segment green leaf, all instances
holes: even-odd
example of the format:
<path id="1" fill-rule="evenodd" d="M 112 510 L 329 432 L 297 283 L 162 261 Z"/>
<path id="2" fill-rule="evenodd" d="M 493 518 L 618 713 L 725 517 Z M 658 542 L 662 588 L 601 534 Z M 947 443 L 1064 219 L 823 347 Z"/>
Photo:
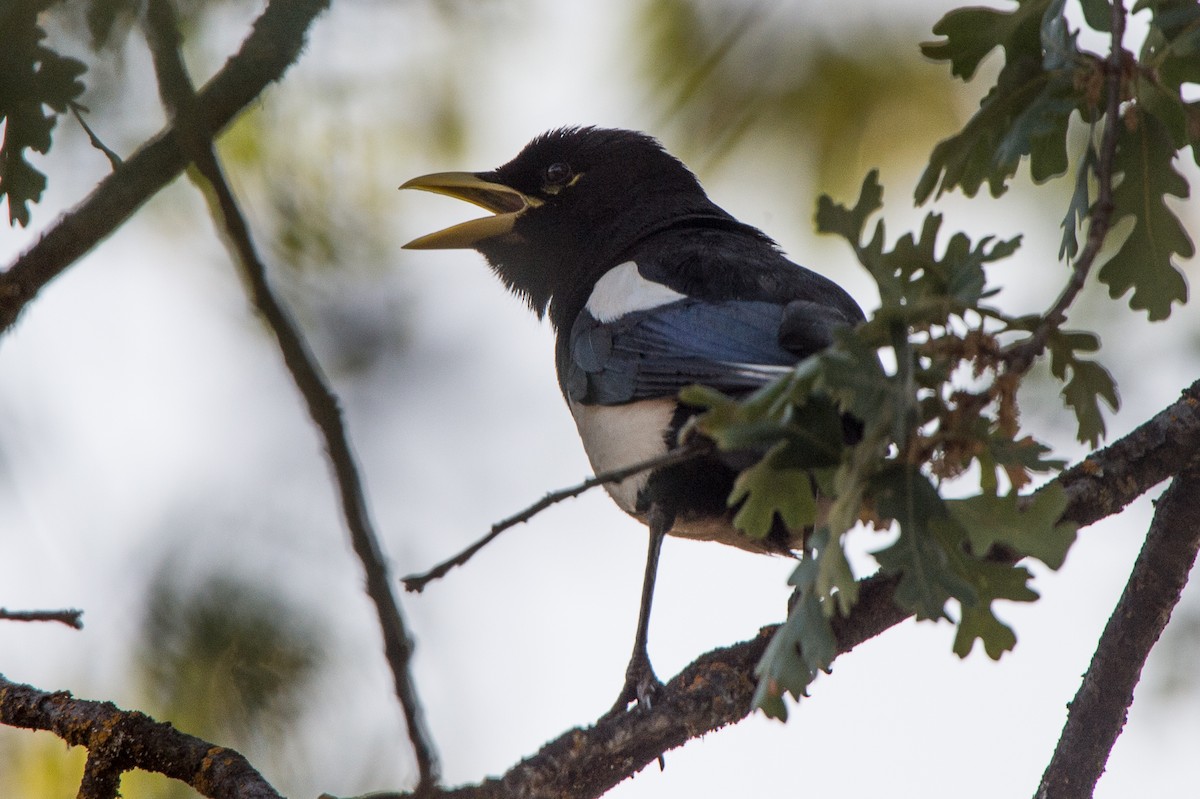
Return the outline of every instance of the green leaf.
<path id="1" fill-rule="evenodd" d="M 742 471 L 736 479 L 727 503 L 732 507 L 741 504 L 733 520 L 733 525 L 753 538 L 762 539 L 770 533 L 776 514 L 789 530 L 801 530 L 813 524 L 816 516 L 816 506 L 811 477 L 806 470 L 790 468 L 779 469 L 775 464 L 772 455 L 779 453 L 786 444 L 781 444 L 756 464 Z"/>
<path id="2" fill-rule="evenodd" d="M 1080 359 L 1076 352 L 1093 352 L 1099 349 L 1099 340 L 1094 334 L 1075 331 L 1055 330 L 1047 338 L 1047 347 L 1051 355 L 1050 368 L 1053 375 L 1065 383 L 1062 394 L 1066 405 L 1075 411 L 1078 426 L 1077 439 L 1095 448 L 1105 433 L 1105 424 L 1099 404 L 1101 398 L 1115 411 L 1120 405 L 1116 385 L 1110 373 L 1098 363 Z"/>
<path id="3" fill-rule="evenodd" d="M 834 335 L 838 345 L 818 356 L 822 367 L 817 386 L 834 399 L 847 413 L 870 424 L 879 424 L 889 417 L 896 402 L 906 402 L 908 398 L 898 396 L 898 388 L 884 371 L 876 350 L 863 342 L 860 336 L 848 332 Z"/>
<path id="4" fill-rule="evenodd" d="M 1080 4 L 1086 24 L 1093 29 L 1100 32 L 1110 32 L 1112 19 L 1111 13 L 1112 3 L 1108 0 L 1081 0 Z"/>
<path id="5" fill-rule="evenodd" d="M 981 640 L 989 657 L 996 660 L 1015 646 L 1017 638 L 1011 628 L 996 617 L 992 605 L 998 599 L 1021 602 L 1034 602 L 1039 596 L 1028 585 L 1032 575 L 1024 567 L 993 561 L 971 559 L 967 565 L 967 570 L 979 596 L 978 602 L 961 604 L 961 614 L 952 651 L 964 658 L 970 653 L 975 640 Z"/>
<path id="6" fill-rule="evenodd" d="M 866 177 L 854 208 L 847 208 L 824 196 L 820 199 L 816 219 L 819 232 L 839 234 L 854 247 L 857 257 L 878 283 L 882 308 L 860 333 L 861 340 L 877 346 L 892 346 L 890 324 L 895 323 L 912 326 L 944 323 L 950 314 L 959 313 L 975 305 L 987 292 L 983 265 L 1009 256 L 1019 247 L 1020 236 L 1002 242 L 986 236 L 973 246 L 967 235 L 958 232 L 950 238 L 941 256 L 937 254 L 942 217 L 938 214 L 927 214 L 918 237 L 908 233 L 900 237 L 890 251 L 885 251 L 885 230 L 882 221 L 876 224 L 870 242 L 862 241 L 867 220 L 882 206 L 882 192 L 874 171 Z"/>
<path id="7" fill-rule="evenodd" d="M 974 602 L 975 593 L 971 586 L 950 567 L 949 557 L 936 527 L 950 522 L 944 502 L 928 478 L 915 467 L 902 464 L 893 464 L 875 476 L 871 486 L 880 514 L 899 523 L 900 535 L 894 544 L 874 554 L 884 572 L 899 575 L 900 581 L 896 591 L 896 602 L 902 607 L 915 613 L 918 619 L 936 619 L 945 617 L 945 604 L 951 597 Z"/>
<path id="8" fill-rule="evenodd" d="M 822 233 L 830 233 L 840 235 L 857 249 L 868 218 L 882 208 L 882 188 L 879 182 L 879 174 L 877 169 L 873 169 L 865 176 L 856 205 L 851 210 L 836 202 L 826 195 L 820 195 L 815 219 L 817 230 Z"/>
<path id="9" fill-rule="evenodd" d="M 997 465 L 1017 467 L 1034 472 L 1044 472 L 1060 470 L 1066 466 L 1066 461 L 1061 459 L 1049 459 L 1042 457 L 1051 452 L 1050 448 L 1028 437 L 1017 440 L 1004 436 L 991 434 L 986 437 L 987 451 Z"/>
<path id="10" fill-rule="evenodd" d="M 46 35 L 37 22 L 36 4 L 27 4 L 5 13 L 0 38 L 0 122 L 4 122 L 4 138 L 0 150 L 0 198 L 8 196 L 10 224 L 28 225 L 29 219 L 29 203 L 39 202 L 46 185 L 46 177 L 27 160 L 27 150 L 45 154 L 51 147 L 51 132 L 57 117 L 44 113 L 45 105 L 61 114 L 84 89 L 78 78 L 87 68 L 80 61 L 62 56 L 41 44 Z"/>
<path id="11" fill-rule="evenodd" d="M 1095 171 L 1099 163 L 1095 149 L 1090 140 L 1078 167 L 1074 188 L 1067 212 L 1061 224 L 1063 231 L 1058 257 L 1061 261 L 1065 257 L 1073 260 L 1079 251 L 1077 233 L 1091 206 L 1089 187 L 1089 178 Z"/>
<path id="12" fill-rule="evenodd" d="M 1172 304 L 1187 302 L 1187 284 L 1181 272 L 1173 262 L 1175 257 L 1188 258 L 1195 252 L 1192 242 L 1176 215 L 1165 203 L 1165 197 L 1187 198 L 1189 191 L 1187 182 L 1172 165 L 1176 152 L 1165 127 L 1158 117 L 1134 109 L 1127 112 L 1126 124 L 1120 127 L 1117 152 L 1114 167 L 1123 177 L 1113 193 L 1114 225 L 1127 217 L 1135 218 L 1134 228 L 1117 253 L 1100 269 L 1099 279 L 1109 286 L 1110 296 L 1115 299 L 1133 290 L 1129 302 L 1131 309 L 1147 311 L 1150 320 L 1166 319 L 1170 314 Z"/>
<path id="13" fill-rule="evenodd" d="M 1062 14 L 1063 0 L 1023 0 L 1014 12 L 999 12 L 988 9 L 962 9 L 949 13 L 934 31 L 949 36 L 945 43 L 922 46 L 926 55 L 951 61 L 954 72 L 969 78 L 982 56 L 998 45 L 1004 47 L 1006 60 L 995 84 L 963 131 L 937 144 L 915 190 L 916 203 L 923 204 L 936 190 L 937 196 L 956 187 L 973 197 L 986 181 L 993 196 L 1001 196 L 1023 156 L 1031 156 L 1031 174 L 1038 183 L 1065 172 L 1068 165 L 1065 141 L 1069 117 L 1080 101 L 1075 85 L 1074 65 L 1082 56 Z M 986 31 L 975 27 L 991 25 Z"/>
<path id="14" fill-rule="evenodd" d="M 859 594 L 859 584 L 856 580 L 841 543 L 841 535 L 835 536 L 827 525 L 814 532 L 808 542 L 812 551 L 817 552 L 817 573 L 815 579 L 815 589 L 818 596 L 836 601 L 837 610 L 844 615 L 849 613 L 858 600 Z M 832 610 L 832 606 L 827 603 L 825 607 L 827 614 Z"/>
<path id="15" fill-rule="evenodd" d="M 1093 447 L 1097 446 L 1106 433 L 1106 426 L 1099 405 L 1099 399 L 1103 399 L 1113 412 L 1119 408 L 1119 398 L 1114 380 L 1109 372 L 1101 365 L 1093 361 L 1076 360 L 1071 366 L 1071 378 L 1064 387 L 1062 393 L 1066 405 L 1075 411 L 1078 427 L 1077 440 Z"/>
<path id="16" fill-rule="evenodd" d="M 948 12 L 933 28 L 933 34 L 945 37 L 944 41 L 923 43 L 920 50 L 927 58 L 950 61 L 953 74 L 967 81 L 972 78 L 979 64 L 987 54 L 997 47 L 1004 47 L 1008 60 L 1023 52 L 1032 52 L 1037 48 L 1039 25 L 1050 0 L 1021 0 L 1017 9 L 1010 12 L 978 7 L 959 8 Z"/>
<path id="17" fill-rule="evenodd" d="M 826 608 L 817 586 L 823 556 L 819 553 L 816 558 L 806 558 L 799 563 L 789 582 L 797 588 L 795 599 L 786 621 L 775 633 L 755 669 L 758 684 L 752 705 L 763 710 L 766 715 L 783 720 L 788 716 L 783 697 L 787 693 L 798 699 L 807 695 L 807 689 L 819 671 L 828 669 L 837 653 L 837 644 Z"/>
<path id="18" fill-rule="evenodd" d="M 1200 6 L 1193 0 L 1153 0 L 1149 2 L 1138 2 L 1134 8 L 1134 13 L 1144 9 L 1151 9 L 1150 25 L 1141 52 L 1140 59 L 1163 85 L 1177 93 L 1183 83 L 1200 83 L 1200 60 L 1196 59 L 1200 52 Z"/>
<path id="19" fill-rule="evenodd" d="M 1067 505 L 1066 492 L 1057 484 L 1052 484 L 1025 499 L 1013 494 L 1000 496 L 984 494 L 964 499 L 946 500 L 945 504 L 949 513 L 967 533 L 972 552 L 983 558 L 996 544 L 1006 547 L 1020 557 L 1034 557 L 1056 570 L 1062 566 L 1068 551 L 1075 539 L 1076 525 L 1059 521 Z"/>
<path id="20" fill-rule="evenodd" d="M 974 606 L 963 606 L 953 645 L 953 652 L 961 658 L 965 658 L 972 650 L 975 640 L 982 640 L 987 654 L 992 660 L 998 660 L 1004 652 L 1011 651 L 1015 646 L 1017 639 L 1013 630 L 997 618 L 988 603 Z"/>

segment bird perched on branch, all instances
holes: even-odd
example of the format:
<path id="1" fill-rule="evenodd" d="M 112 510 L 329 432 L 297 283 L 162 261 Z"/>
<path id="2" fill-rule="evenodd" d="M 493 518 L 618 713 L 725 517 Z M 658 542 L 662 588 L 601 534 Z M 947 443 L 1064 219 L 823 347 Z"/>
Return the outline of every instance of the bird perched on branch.
<path id="1" fill-rule="evenodd" d="M 832 343 L 832 329 L 856 324 L 864 318 L 855 301 L 835 283 L 788 260 L 763 232 L 738 221 L 711 201 L 689 169 L 644 133 L 581 126 L 554 130 L 535 138 L 512 161 L 490 172 L 440 172 L 411 179 L 400 188 L 427 190 L 471 202 L 493 213 L 419 238 L 405 246 L 412 249 L 473 248 L 482 254 L 502 281 L 540 317 L 548 316 L 555 333 L 558 380 L 593 468 L 601 473 L 667 453 L 696 410 L 676 398 L 683 387 L 698 383 L 735 395 L 751 392 Z M 659 554 L 665 534 L 720 542 L 755 551 L 787 551 L 802 530 L 755 540 L 733 529 L 727 500 L 739 467 L 730 457 L 715 452 L 691 461 L 651 470 L 607 487 L 617 505 L 649 526 L 650 541 L 634 650 L 614 712 L 635 700 L 647 705 L 660 685 L 647 654 L 648 622 Z"/>

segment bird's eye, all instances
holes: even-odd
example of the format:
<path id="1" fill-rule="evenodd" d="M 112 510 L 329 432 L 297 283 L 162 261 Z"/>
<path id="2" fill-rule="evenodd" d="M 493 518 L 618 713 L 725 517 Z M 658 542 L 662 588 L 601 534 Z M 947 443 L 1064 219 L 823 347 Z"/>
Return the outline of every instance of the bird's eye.
<path id="1" fill-rule="evenodd" d="M 545 169 L 545 180 L 548 186 L 560 187 L 567 183 L 573 175 L 572 169 L 568 164 L 561 162 L 557 162 L 552 164 Z"/>

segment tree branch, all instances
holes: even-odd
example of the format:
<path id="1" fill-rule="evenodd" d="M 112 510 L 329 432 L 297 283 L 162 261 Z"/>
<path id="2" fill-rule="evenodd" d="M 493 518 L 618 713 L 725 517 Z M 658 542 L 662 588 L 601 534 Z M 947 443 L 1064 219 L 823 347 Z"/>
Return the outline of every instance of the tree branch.
<path id="1" fill-rule="evenodd" d="M 1163 631 L 1182 592 L 1200 549 L 1200 461 L 1178 474 L 1160 500 L 1145 543 L 1135 563 L 1127 585 L 1105 629 L 1080 688 L 1071 705 L 1057 746 L 1035 795 L 1039 799 L 1090 799 L 1116 740 L 1125 723 L 1145 661 Z"/>
<path id="2" fill-rule="evenodd" d="M 421 796 L 479 799 L 596 796 L 632 775 L 666 751 L 747 716 L 754 689 L 753 670 L 776 627 L 766 627 L 753 639 L 702 655 L 667 684 L 655 705 L 601 718 L 594 726 L 569 730 L 500 777 L 458 789 L 426 789 Z M 278 795 L 237 753 L 207 743 L 137 713 L 120 711 L 111 705 L 77 700 L 64 693 L 50 694 L 0 678 L 0 724 L 51 731 L 72 745 L 99 746 L 93 736 L 122 724 L 128 743 L 121 748 L 130 766 L 157 772 L 186 782 L 213 799 L 278 799 Z M 1058 477 L 1070 500 L 1063 517 L 1084 526 L 1112 514 L 1167 477 L 1182 472 L 1200 450 L 1200 380 L 1185 391 L 1183 397 L 1124 438 L 1095 453 Z M 843 654 L 908 617 L 892 603 L 894 582 L 877 576 L 863 581 L 860 600 L 848 617 L 832 619 L 839 652 Z M 1189 473 L 1190 489 L 1173 492 L 1180 502 L 1195 502 L 1200 493 L 1194 473 Z M 379 794 L 380 799 L 415 794 Z"/>
<path id="3" fill-rule="evenodd" d="M 0 274 L 0 335 L 10 329 L 20 314 L 43 286 L 67 269 L 110 233 L 120 227 L 146 200 L 173 180 L 188 165 L 173 125 L 169 126 L 143 145 L 120 167 L 101 181 L 85 199 L 54 223 L 32 246 Z M 196 120 L 209 135 L 217 133 L 298 59 L 308 30 L 315 17 L 328 7 L 330 0 L 271 0 L 240 49 L 198 94 L 195 111 Z"/>
<path id="4" fill-rule="evenodd" d="M 1200 379 L 1182 392 L 1180 399 L 1113 444 L 1091 454 L 1059 475 L 1054 481 L 1064 486 L 1070 502 L 1061 519 L 1086 526 L 1114 514 L 1155 485 L 1183 471 L 1200 448 Z"/>
<path id="5" fill-rule="evenodd" d="M 83 628 L 82 616 L 83 610 L 72 609 L 39 611 L 10 611 L 4 608 L 0 608 L 0 620 L 31 622 L 51 621 L 58 622 L 78 630 Z"/>
<path id="6" fill-rule="evenodd" d="M 247 224 L 218 159 L 210 134 L 198 122 L 195 93 L 180 53 L 180 39 L 174 9 L 169 0 L 150 0 L 146 13 L 146 28 L 163 102 L 173 120 L 185 158 L 193 162 L 215 201 L 214 215 L 250 290 L 252 301 L 276 337 L 283 359 L 308 407 L 311 418 L 321 432 L 334 474 L 352 544 L 366 573 L 366 591 L 375 606 L 382 631 L 386 659 L 392 671 L 395 691 L 401 703 L 419 770 L 419 791 L 437 783 L 437 761 L 411 674 L 413 644 L 392 589 L 392 581 L 370 517 L 365 491 L 337 400 L 302 334 L 274 293 Z"/>
<path id="7" fill-rule="evenodd" d="M 77 699 L 65 692 L 48 693 L 28 685 L 11 682 L 0 674 L 0 723 L 13 727 L 51 732 L 69 744 L 88 747 L 90 752 L 102 750 L 125 766 L 155 772 L 185 783 L 209 799 L 282 799 L 242 755 L 174 729 L 170 724 L 157 722 L 142 713 L 121 710 L 111 703 Z"/>
<path id="8" fill-rule="evenodd" d="M 777 627 L 764 627 L 754 639 L 704 654 L 670 681 L 649 711 L 641 708 L 602 718 L 592 727 L 571 729 L 501 776 L 476 785 L 436 791 L 432 796 L 457 799 L 496 799 L 519 796 L 529 799 L 569 796 L 575 799 L 595 797 L 634 774 L 667 751 L 704 734 L 736 722 L 749 715 L 755 686 L 754 668 Z M 1199 380 L 1184 392 L 1183 397 L 1127 436 L 1066 471 L 1055 480 L 1065 488 L 1069 501 L 1062 518 L 1085 526 L 1113 514 L 1158 483 L 1185 468 L 1200 450 L 1200 384 Z M 877 576 L 862 581 L 859 601 L 848 616 L 832 619 L 838 654 L 842 654 L 909 617 L 893 603 L 895 581 Z M 412 794 L 382 794 L 371 799 L 398 799 Z"/>

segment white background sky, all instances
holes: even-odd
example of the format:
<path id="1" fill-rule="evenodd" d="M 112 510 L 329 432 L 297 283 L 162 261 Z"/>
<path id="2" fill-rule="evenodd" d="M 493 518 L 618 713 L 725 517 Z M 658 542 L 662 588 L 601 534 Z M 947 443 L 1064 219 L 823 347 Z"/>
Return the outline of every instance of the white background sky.
<path id="1" fill-rule="evenodd" d="M 269 341 L 259 331 L 191 186 L 178 181 L 140 215 L 46 289 L 0 346 L 0 604 L 9 608 L 82 607 L 88 627 L 79 634 L 57 626 L 0 625 L 0 671 L 13 679 L 135 706 L 122 675 L 149 573 L 165 558 L 254 576 L 330 622 L 328 645 L 336 671 L 318 685 L 308 728 L 296 736 L 323 749 L 298 761 L 261 764 L 270 779 L 295 796 L 407 787 L 413 769 L 356 563 L 349 553 L 318 442 Z M 611 792 L 613 797 L 838 796 L 1007 797 L 1032 795 L 1096 639 L 1119 594 L 1150 518 L 1148 498 L 1121 515 L 1084 531 L 1061 573 L 1037 573 L 1038 604 L 1001 609 L 1021 640 L 998 664 L 978 652 L 962 662 L 951 653 L 952 627 L 908 622 L 840 659 L 785 726 L 758 716 L 667 755 L 664 773 L 653 766 Z M 321 286 L 346 307 L 407 316 L 409 347 L 378 364 L 369 377 L 339 386 L 383 541 L 397 575 L 426 568 L 473 541 L 498 519 L 590 472 L 554 380 L 551 336 L 470 252 L 396 254 L 392 272 L 366 274 L 348 265 L 346 279 Z M 569 727 L 595 719 L 615 697 L 632 640 L 646 535 L 599 492 L 557 506 L 504 536 L 465 567 L 403 603 L 417 639 L 416 679 L 450 785 L 496 775 Z M 354 150 L 353 120 L 405 119 L 412 87 L 353 79 L 338 124 L 314 107 L 304 127 L 323 128 L 364 196 L 384 196 L 383 223 L 396 244 L 474 213 L 451 200 L 391 189 L 413 175 L 444 169 L 484 169 L 506 162 L 533 133 L 569 122 L 645 128 L 655 119 L 653 97 L 632 85 L 634 55 L 622 43 L 631 16 L 627 3 L 558 3 L 540 0 L 464 34 L 458 45 L 478 68 L 460 89 L 469 108 L 467 153 L 452 163 L 417 145 L 373 155 Z M 651 654 L 660 676 L 669 677 L 706 649 L 746 639 L 784 615 L 790 564 L 709 544 L 667 541 L 651 627 Z M 406 67 L 414 57 L 447 58 L 437 23 L 417 12 L 373 3 L 342 3 L 316 23 L 305 58 L 263 102 L 302 105 L 329 63 L 362 70 Z M 1152 690 L 1163 681 L 1154 658 L 1097 797 L 1183 796 L 1200 736 L 1199 697 Z M 1122 435 L 1172 400 L 1196 375 L 1194 309 L 1152 326 L 1114 305 L 1101 333 L 1126 406 L 1110 423 L 1111 438 Z M 718 203 L 777 238 L 795 259 L 839 279 L 869 308 L 875 300 L 844 248 L 811 235 L 812 189 L 803 184 L 756 189 L 749 180 L 774 168 L 747 156 L 744 172 L 737 157 L 700 176 Z M 1018 263 L 998 267 L 1008 307 L 1041 307 L 1059 231 L 1040 206 L 1015 196 L 1007 203 L 946 201 L 947 229 L 1028 234 Z M 0 263 L 6 263 L 105 172 L 98 154 L 62 157 L 30 231 L 0 229 Z M 1052 397 L 1034 394 L 1027 401 L 1027 426 L 1074 458 L 1068 419 Z M 884 174 L 893 234 L 919 217 L 905 208 L 918 167 Z M 826 4 L 782 4 L 836 31 Z M 947 3 L 906 5 L 927 32 Z M 304 319 L 319 345 L 330 316 Z M 231 18 L 223 47 L 234 48 L 245 30 Z M 1198 230 L 1195 204 L 1182 208 L 1191 230 Z M 64 119 L 59 134 L 80 137 Z"/>

